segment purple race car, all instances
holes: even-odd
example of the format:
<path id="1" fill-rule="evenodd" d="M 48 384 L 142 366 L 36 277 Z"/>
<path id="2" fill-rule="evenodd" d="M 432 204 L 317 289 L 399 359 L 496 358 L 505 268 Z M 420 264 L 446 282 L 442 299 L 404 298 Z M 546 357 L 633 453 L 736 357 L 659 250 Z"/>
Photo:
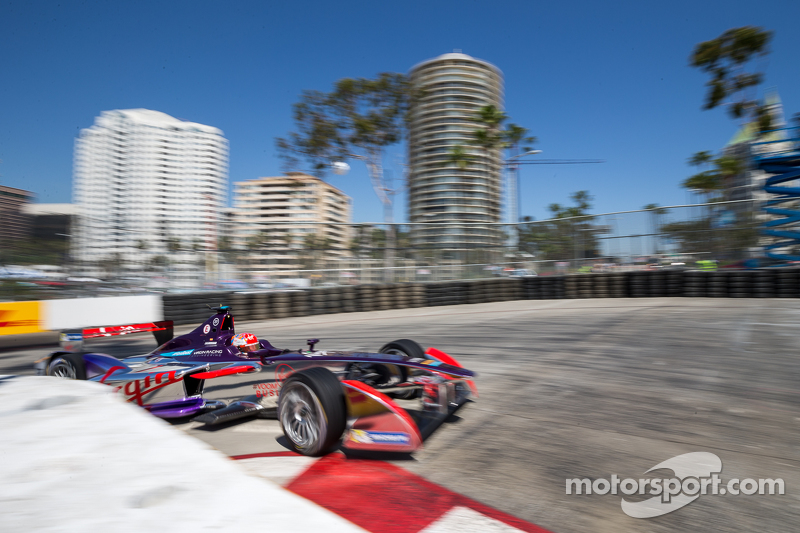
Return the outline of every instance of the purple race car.
<path id="1" fill-rule="evenodd" d="M 152 330 L 161 345 L 149 354 L 120 360 L 108 355 L 87 352 L 57 351 L 36 362 L 38 374 L 100 382 L 113 387 L 127 398 L 163 419 L 194 416 L 193 420 L 209 425 L 255 416 L 277 418 L 292 448 L 305 456 L 329 453 L 340 441 L 346 449 L 411 452 L 420 448 L 424 439 L 452 413 L 477 392 L 472 379 L 475 375 L 444 352 L 431 348 L 426 351 L 414 341 L 403 339 L 388 343 L 376 353 L 315 351 L 316 339 L 308 340 L 309 350 L 280 350 L 265 340 L 259 340 L 260 349 L 245 354 L 230 343 L 234 335 L 234 318 L 229 307 L 223 307 L 192 332 L 172 339 L 172 322 L 107 327 L 62 334 L 62 342 L 69 349 L 80 349 L 83 339 Z M 397 400 L 408 406 L 408 400 L 419 401 L 411 408 L 402 408 Z"/>

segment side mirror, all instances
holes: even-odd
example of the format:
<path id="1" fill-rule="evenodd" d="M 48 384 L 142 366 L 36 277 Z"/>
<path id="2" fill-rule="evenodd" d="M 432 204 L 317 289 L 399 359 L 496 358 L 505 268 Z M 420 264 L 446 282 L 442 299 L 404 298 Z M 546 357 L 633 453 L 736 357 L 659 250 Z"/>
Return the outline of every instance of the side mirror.
<path id="1" fill-rule="evenodd" d="M 319 339 L 308 339 L 307 341 L 309 348 L 310 352 L 314 350 L 315 343 L 316 345 L 319 341 Z"/>

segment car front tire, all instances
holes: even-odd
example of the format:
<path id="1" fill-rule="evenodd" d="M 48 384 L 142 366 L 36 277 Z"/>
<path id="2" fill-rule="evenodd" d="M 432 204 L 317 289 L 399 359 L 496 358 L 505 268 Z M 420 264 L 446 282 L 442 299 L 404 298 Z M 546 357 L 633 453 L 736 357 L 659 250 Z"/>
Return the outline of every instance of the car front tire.
<path id="1" fill-rule="evenodd" d="M 278 401 L 278 417 L 284 434 L 293 450 L 303 455 L 316 456 L 327 454 L 338 443 L 345 429 L 347 414 L 345 398 L 342 385 L 333 373 L 321 366 L 294 373 L 283 383 Z"/>

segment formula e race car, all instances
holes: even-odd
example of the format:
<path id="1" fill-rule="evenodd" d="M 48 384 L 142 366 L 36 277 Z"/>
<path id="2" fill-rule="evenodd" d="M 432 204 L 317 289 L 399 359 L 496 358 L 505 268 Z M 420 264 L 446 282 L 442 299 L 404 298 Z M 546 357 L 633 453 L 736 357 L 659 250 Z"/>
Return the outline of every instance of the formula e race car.
<path id="1" fill-rule="evenodd" d="M 414 341 L 403 339 L 387 343 L 376 353 L 316 351 L 317 338 L 308 340 L 308 350 L 284 350 L 273 347 L 267 340 L 257 341 L 256 351 L 244 353 L 230 343 L 234 335 L 234 318 L 230 308 L 223 306 L 201 325 L 189 333 L 173 338 L 171 321 L 98 328 L 62 333 L 62 349 L 36 362 L 37 374 L 99 382 L 113 387 L 128 400 L 163 418 L 195 417 L 191 420 L 210 425 L 256 416 L 277 418 L 293 450 L 306 455 L 322 455 L 340 444 L 346 449 L 411 452 L 420 448 L 423 441 L 452 413 L 478 392 L 472 380 L 475 375 L 445 353 L 433 348 L 426 351 Z M 81 350 L 83 339 L 152 331 L 161 345 L 149 354 L 121 359 Z M 403 408 L 411 400 L 417 400 L 413 407 Z"/>

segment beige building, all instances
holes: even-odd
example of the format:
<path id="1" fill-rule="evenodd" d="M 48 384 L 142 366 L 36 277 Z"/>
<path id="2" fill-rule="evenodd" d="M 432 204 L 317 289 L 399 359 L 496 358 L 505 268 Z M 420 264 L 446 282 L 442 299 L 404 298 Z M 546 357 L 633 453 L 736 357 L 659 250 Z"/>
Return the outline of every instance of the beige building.
<path id="1" fill-rule="evenodd" d="M 250 271 L 254 278 L 296 277 L 298 270 L 313 269 L 326 260 L 343 258 L 349 254 L 348 246 L 351 240 L 351 229 L 348 225 L 352 220 L 351 198 L 335 187 L 315 177 L 300 173 L 290 172 L 283 176 L 261 178 L 234 183 L 235 221 L 233 239 L 234 245 L 240 252 L 240 269 Z"/>

